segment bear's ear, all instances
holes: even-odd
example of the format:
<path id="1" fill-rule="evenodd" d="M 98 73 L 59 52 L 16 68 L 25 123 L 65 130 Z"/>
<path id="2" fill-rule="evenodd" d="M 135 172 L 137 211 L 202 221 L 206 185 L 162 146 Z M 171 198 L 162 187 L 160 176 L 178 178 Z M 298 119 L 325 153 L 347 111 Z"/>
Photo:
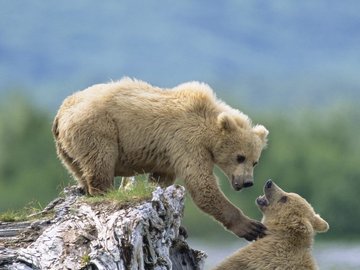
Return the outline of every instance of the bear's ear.
<path id="1" fill-rule="evenodd" d="M 224 131 L 230 131 L 236 129 L 236 124 L 232 117 L 228 114 L 224 112 L 223 112 L 219 114 L 217 118 L 217 123 L 220 129 Z"/>
<path id="2" fill-rule="evenodd" d="M 236 113 L 234 114 L 234 118 L 233 118 L 238 127 L 245 129 L 251 129 L 252 123 L 251 125 L 251 121 L 248 116 L 241 112 L 236 110 Z"/>
<path id="3" fill-rule="evenodd" d="M 315 214 L 311 221 L 312 227 L 313 227 L 315 231 L 320 232 L 326 232 L 329 228 L 329 224 L 317 214 Z"/>
<path id="4" fill-rule="evenodd" d="M 253 127 L 253 132 L 257 135 L 258 135 L 261 140 L 265 145 L 267 141 L 267 135 L 268 137 L 269 131 L 262 125 L 257 125 Z"/>

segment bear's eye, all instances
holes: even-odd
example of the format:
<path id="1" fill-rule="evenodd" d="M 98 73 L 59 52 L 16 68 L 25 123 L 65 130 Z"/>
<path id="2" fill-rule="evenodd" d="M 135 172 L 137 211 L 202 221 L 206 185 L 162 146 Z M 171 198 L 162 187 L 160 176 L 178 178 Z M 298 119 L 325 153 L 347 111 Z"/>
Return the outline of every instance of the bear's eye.
<path id="1" fill-rule="evenodd" d="M 288 198 L 287 196 L 282 196 L 278 202 L 282 203 L 286 203 Z"/>
<path id="2" fill-rule="evenodd" d="M 254 162 L 253 165 L 254 168 L 258 163 L 259 162 Z"/>
<path id="3" fill-rule="evenodd" d="M 245 162 L 246 158 L 245 156 L 241 155 L 237 155 L 237 158 L 236 159 L 238 163 L 242 163 Z"/>

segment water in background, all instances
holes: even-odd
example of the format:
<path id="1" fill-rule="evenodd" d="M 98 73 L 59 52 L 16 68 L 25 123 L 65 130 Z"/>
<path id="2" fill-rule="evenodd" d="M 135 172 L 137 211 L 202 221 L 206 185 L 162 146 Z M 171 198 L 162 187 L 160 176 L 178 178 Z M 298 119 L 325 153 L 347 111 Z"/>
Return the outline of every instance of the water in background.
<path id="1" fill-rule="evenodd" d="M 323 270 L 356 270 L 360 269 L 360 243 L 351 243 L 331 242 L 315 243 L 313 253 L 320 269 Z M 239 243 L 232 243 L 228 244 L 224 243 L 220 244 L 211 244 L 200 241 L 191 241 L 189 238 L 189 243 L 192 248 L 202 250 L 208 254 L 208 258 L 206 259 L 205 270 L 211 269 L 213 267 L 226 257 L 234 252 L 242 246 L 245 245 L 244 241 L 239 241 Z"/>

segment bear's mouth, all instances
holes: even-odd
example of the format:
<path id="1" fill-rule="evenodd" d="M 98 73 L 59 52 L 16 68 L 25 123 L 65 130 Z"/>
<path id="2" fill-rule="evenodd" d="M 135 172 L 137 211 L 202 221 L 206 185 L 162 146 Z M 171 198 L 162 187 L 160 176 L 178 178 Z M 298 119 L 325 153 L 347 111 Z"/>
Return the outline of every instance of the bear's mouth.
<path id="1" fill-rule="evenodd" d="M 269 202 L 265 195 L 261 195 L 263 196 L 259 196 L 256 200 L 256 202 L 259 206 L 264 207 L 268 206 L 269 204 Z"/>

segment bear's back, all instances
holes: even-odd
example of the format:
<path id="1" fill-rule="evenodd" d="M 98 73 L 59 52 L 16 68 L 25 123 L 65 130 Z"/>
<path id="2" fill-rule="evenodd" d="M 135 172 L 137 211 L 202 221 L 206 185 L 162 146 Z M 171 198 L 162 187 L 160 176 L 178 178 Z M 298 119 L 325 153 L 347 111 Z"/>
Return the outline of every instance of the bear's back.
<path id="1" fill-rule="evenodd" d="M 163 118 L 167 115 L 176 118 L 189 116 L 190 114 L 199 117 L 215 118 L 220 112 L 234 110 L 229 106 L 217 99 L 213 91 L 207 84 L 198 82 L 190 82 L 182 84 L 170 89 L 155 87 L 145 82 L 128 78 L 124 78 L 119 81 L 102 84 L 96 84 L 84 90 L 77 92 L 65 99 L 60 109 L 61 114 L 69 117 L 81 119 L 93 115 L 104 113 L 109 113 L 116 118 L 119 113 L 129 116 L 137 116 L 137 118 L 151 118 L 158 117 Z"/>
<path id="2" fill-rule="evenodd" d="M 142 111 L 147 114 L 158 113 L 161 115 L 166 114 L 175 114 L 194 113 L 204 116 L 204 111 L 211 113 L 215 111 L 219 112 L 218 102 L 211 88 L 207 84 L 196 82 L 190 82 L 182 84 L 173 88 L 163 88 L 155 87 L 145 82 L 126 78 L 125 78 L 117 82 L 109 83 L 107 92 L 101 93 L 103 101 L 108 101 L 111 103 L 108 107 L 116 108 L 121 107 L 127 111 L 135 111 L 138 113 Z"/>

